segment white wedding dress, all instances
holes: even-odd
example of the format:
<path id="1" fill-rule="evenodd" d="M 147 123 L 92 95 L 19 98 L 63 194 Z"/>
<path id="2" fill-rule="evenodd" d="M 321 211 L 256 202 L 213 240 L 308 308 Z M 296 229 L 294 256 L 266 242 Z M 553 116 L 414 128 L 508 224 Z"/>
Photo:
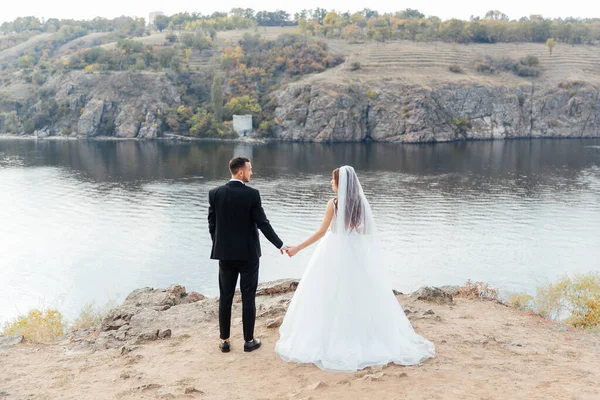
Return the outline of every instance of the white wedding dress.
<path id="1" fill-rule="evenodd" d="M 384 365 L 391 362 L 402 365 L 415 365 L 435 355 L 435 349 L 433 344 L 415 332 L 393 293 L 380 259 L 379 244 L 376 238 L 372 212 L 352 167 L 341 167 L 340 173 L 337 208 L 329 230 L 318 244 L 291 302 L 280 331 L 280 339 L 276 345 L 276 352 L 286 361 L 301 363 L 312 363 L 325 370 L 353 372 L 374 365 Z"/>

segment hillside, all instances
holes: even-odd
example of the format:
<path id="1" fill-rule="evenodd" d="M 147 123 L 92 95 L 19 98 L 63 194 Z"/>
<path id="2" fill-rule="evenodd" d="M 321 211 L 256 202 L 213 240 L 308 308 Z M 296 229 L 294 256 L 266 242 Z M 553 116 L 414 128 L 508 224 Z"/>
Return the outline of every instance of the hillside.
<path id="1" fill-rule="evenodd" d="M 460 44 L 438 42 L 428 43 L 419 43 L 407 41 L 398 42 L 351 44 L 341 40 L 327 40 L 328 45 L 333 52 L 346 56 L 349 60 L 340 71 L 332 71 L 307 78 L 306 82 L 346 83 L 347 79 L 366 82 L 389 79 L 426 86 L 458 82 L 474 84 L 506 86 L 534 83 L 541 85 L 556 85 L 565 81 L 580 80 L 595 85 L 600 84 L 600 47 L 590 45 L 556 45 L 551 56 L 545 44 L 530 43 Z M 541 75 L 533 79 L 529 77 L 522 78 L 512 73 L 482 74 L 475 70 L 476 61 L 484 60 L 486 56 L 499 59 L 503 57 L 518 61 L 529 55 L 539 58 Z M 456 64 L 464 70 L 464 74 L 452 73 L 448 68 Z M 362 65 L 359 71 L 351 71 L 350 66 L 353 61 L 358 61 Z"/>
<path id="2" fill-rule="evenodd" d="M 167 133 L 200 137 L 227 137 L 232 135 L 231 114 L 253 114 L 256 135 L 286 140 L 343 141 L 377 140 L 411 142 L 528 137 L 600 137 L 598 90 L 600 86 L 600 53 L 597 45 L 557 43 L 551 51 L 544 43 L 473 43 L 421 42 L 405 40 L 375 41 L 288 35 L 299 31 L 297 27 L 259 27 L 211 32 L 164 31 L 130 38 L 118 33 L 95 32 L 73 38 L 68 35 L 42 33 L 0 52 L 3 69 L 0 73 L 0 133 L 81 137 L 105 136 L 157 138 Z M 210 91 L 216 76 L 221 82 L 224 97 L 222 122 L 216 119 Z M 147 86 L 119 91 L 110 86 L 123 79 L 127 82 L 146 82 Z M 44 52 L 42 57 L 31 57 L 32 51 Z M 156 92 L 155 87 L 170 94 L 166 97 Z"/>

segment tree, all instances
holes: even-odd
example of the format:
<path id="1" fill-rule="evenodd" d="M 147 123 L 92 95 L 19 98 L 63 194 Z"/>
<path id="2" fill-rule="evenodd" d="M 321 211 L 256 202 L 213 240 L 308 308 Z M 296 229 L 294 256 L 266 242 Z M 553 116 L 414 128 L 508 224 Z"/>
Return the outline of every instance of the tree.
<path id="1" fill-rule="evenodd" d="M 419 11 L 415 9 L 413 9 L 407 8 L 407 9 L 399 13 L 398 13 L 399 18 L 404 19 L 421 19 L 425 17 L 425 15 Z"/>
<path id="2" fill-rule="evenodd" d="M 165 68 L 174 67 L 173 62 L 175 55 L 176 57 L 177 51 L 172 47 L 163 47 L 158 50 L 157 55 L 158 61 L 163 68 Z"/>
<path id="3" fill-rule="evenodd" d="M 251 114 L 256 117 L 262 110 L 256 99 L 250 97 L 246 95 L 239 97 L 233 97 L 225 106 L 225 119 L 229 120 L 233 118 L 233 115 L 244 115 Z"/>
<path id="4" fill-rule="evenodd" d="M 10 133 L 17 133 L 18 128 L 19 124 L 19 120 L 16 112 L 15 111 L 11 111 L 9 112 L 4 114 L 4 126 L 6 131 Z"/>
<path id="5" fill-rule="evenodd" d="M 339 17 L 337 13 L 332 11 L 326 14 L 323 20 L 324 25 L 328 25 L 335 26 L 339 19 Z"/>
<path id="6" fill-rule="evenodd" d="M 350 19 L 353 23 L 357 25 L 361 28 L 363 28 L 366 26 L 366 22 L 365 17 L 363 14 L 359 13 L 355 13 L 351 15 Z"/>
<path id="7" fill-rule="evenodd" d="M 552 38 L 548 38 L 547 42 L 546 40 L 546 45 L 548 48 L 550 55 L 551 56 L 552 56 L 553 48 L 555 47 L 556 43 L 556 41 Z"/>
<path id="8" fill-rule="evenodd" d="M 220 77 L 217 75 L 215 75 L 213 81 L 211 92 L 211 99 L 213 111 L 215 118 L 218 123 L 222 122 L 223 114 L 223 103 L 224 97 L 222 85 Z"/>
<path id="9" fill-rule="evenodd" d="M 491 10 L 486 13 L 484 19 L 500 20 L 505 21 L 509 21 L 509 17 L 505 14 L 501 12 L 498 10 Z"/>
<path id="10" fill-rule="evenodd" d="M 346 26 L 343 31 L 344 38 L 347 40 L 357 40 L 360 34 L 359 27 L 356 25 L 352 24 Z"/>
<path id="11" fill-rule="evenodd" d="M 168 27 L 170 20 L 170 18 L 164 15 L 157 15 L 154 19 L 153 23 L 156 29 L 157 29 L 161 32 Z"/>

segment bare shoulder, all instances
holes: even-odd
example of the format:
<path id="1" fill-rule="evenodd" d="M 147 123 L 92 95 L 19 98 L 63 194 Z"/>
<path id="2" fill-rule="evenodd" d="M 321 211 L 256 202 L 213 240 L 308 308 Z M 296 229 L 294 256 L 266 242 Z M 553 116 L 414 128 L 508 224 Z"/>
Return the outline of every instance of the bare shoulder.
<path id="1" fill-rule="evenodd" d="M 336 198 L 333 198 L 329 200 L 327 204 L 327 210 L 332 210 L 334 208 L 336 200 Z"/>

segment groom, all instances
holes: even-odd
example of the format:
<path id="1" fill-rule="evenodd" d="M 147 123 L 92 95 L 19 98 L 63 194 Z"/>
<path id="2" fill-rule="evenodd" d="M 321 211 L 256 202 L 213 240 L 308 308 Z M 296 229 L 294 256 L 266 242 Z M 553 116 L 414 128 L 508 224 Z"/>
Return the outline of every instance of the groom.
<path id="1" fill-rule="evenodd" d="M 219 281 L 220 297 L 219 302 L 220 348 L 222 352 L 230 352 L 230 341 L 231 309 L 237 281 L 239 274 L 243 308 L 242 315 L 244 339 L 244 352 L 250 352 L 259 348 L 261 344 L 260 340 L 254 337 L 254 329 L 256 312 L 255 301 L 259 271 L 259 260 L 261 253 L 258 230 L 259 228 L 267 239 L 280 250 L 282 255 L 287 249 L 271 226 L 262 207 L 259 191 L 246 185 L 250 180 L 253 173 L 250 159 L 243 157 L 235 157 L 228 163 L 232 178 L 227 184 L 209 191 L 209 210 L 208 215 L 209 231 L 213 242 L 212 246 L 211 259 L 219 260 Z"/>

